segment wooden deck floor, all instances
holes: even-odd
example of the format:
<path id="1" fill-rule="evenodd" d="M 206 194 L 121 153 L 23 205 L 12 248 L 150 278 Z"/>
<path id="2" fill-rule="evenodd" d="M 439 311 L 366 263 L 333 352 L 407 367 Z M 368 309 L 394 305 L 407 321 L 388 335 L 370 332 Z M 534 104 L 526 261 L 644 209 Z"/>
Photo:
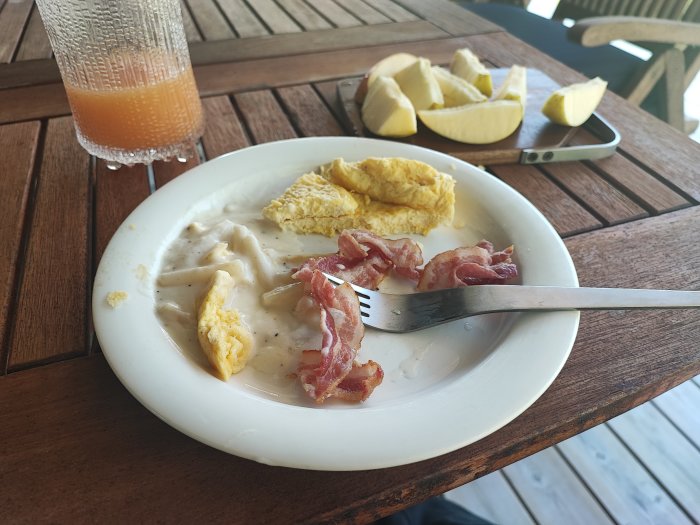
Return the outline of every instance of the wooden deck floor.
<path id="1" fill-rule="evenodd" d="M 663 524 L 676 525 L 700 523 L 700 375 L 651 401 L 588 431 L 514 464 L 447 493 L 447 497 L 494 523 L 507 525 L 530 524 Z"/>

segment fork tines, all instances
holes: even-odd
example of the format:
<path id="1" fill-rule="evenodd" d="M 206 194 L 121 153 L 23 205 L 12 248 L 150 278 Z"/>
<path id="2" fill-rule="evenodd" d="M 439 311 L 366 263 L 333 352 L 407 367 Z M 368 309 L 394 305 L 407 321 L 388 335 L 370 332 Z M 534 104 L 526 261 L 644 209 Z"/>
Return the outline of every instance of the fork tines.
<path id="1" fill-rule="evenodd" d="M 363 310 L 370 308 L 369 300 L 371 299 L 370 294 L 370 290 L 357 286 L 352 283 L 343 280 L 330 274 L 323 272 L 326 277 L 333 285 L 337 286 L 341 285 L 345 283 L 349 284 L 355 292 L 358 297 L 360 304 L 361 315 L 366 317 L 369 315 Z"/>

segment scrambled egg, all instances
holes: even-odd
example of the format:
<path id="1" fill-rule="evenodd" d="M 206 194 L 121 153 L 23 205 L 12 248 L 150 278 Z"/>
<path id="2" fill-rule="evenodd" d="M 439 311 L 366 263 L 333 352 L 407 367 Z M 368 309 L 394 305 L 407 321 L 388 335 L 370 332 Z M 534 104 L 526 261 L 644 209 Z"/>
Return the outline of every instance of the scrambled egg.
<path id="1" fill-rule="evenodd" d="M 367 229 L 379 235 L 406 233 L 419 233 L 424 235 L 440 224 L 452 222 L 454 214 L 454 179 L 422 162 L 399 158 L 369 158 L 361 162 L 349 163 L 337 158 L 319 174 L 312 173 L 303 175 L 280 197 L 272 201 L 262 212 L 265 217 L 275 222 L 283 229 L 299 233 L 318 233 L 331 236 L 345 229 L 358 228 Z"/>
<path id="2" fill-rule="evenodd" d="M 229 379 L 231 375 L 242 370 L 250 356 L 253 343 L 253 338 L 247 327 L 243 324 L 238 311 L 234 309 L 224 309 L 224 304 L 227 296 L 234 286 L 234 280 L 227 271 L 217 270 L 214 275 L 198 310 L 198 321 L 197 326 L 198 338 L 202 349 L 215 370 L 217 376 L 224 381 Z"/>

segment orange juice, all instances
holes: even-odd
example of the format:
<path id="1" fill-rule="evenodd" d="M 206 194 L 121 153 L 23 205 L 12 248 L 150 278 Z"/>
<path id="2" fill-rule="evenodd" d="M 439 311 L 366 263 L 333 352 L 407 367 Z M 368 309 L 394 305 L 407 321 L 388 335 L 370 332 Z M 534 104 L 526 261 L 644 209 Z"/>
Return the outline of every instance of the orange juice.
<path id="1" fill-rule="evenodd" d="M 203 123 L 201 104 L 191 68 L 187 69 L 173 77 L 148 83 L 141 82 L 137 85 L 126 85 L 105 89 L 83 89 L 65 83 L 66 90 L 77 128 L 86 140 L 101 146 L 129 150 L 141 150 L 193 142 L 201 135 Z"/>

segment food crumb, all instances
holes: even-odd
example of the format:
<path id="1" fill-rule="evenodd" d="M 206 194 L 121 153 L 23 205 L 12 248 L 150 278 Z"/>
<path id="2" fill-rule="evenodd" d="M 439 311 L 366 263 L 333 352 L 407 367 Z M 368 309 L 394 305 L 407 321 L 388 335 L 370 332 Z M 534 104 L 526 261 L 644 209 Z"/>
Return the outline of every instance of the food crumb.
<path id="1" fill-rule="evenodd" d="M 112 308 L 116 308 L 120 306 L 124 301 L 128 299 L 128 293 L 125 291 L 113 291 L 108 293 L 106 298 L 107 302 Z"/>
<path id="2" fill-rule="evenodd" d="M 148 270 L 145 265 L 141 264 L 139 264 L 135 269 L 135 274 L 137 278 L 143 281 L 144 280 L 148 278 L 149 274 Z"/>

